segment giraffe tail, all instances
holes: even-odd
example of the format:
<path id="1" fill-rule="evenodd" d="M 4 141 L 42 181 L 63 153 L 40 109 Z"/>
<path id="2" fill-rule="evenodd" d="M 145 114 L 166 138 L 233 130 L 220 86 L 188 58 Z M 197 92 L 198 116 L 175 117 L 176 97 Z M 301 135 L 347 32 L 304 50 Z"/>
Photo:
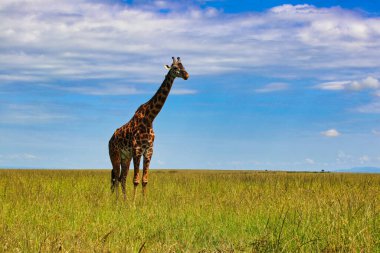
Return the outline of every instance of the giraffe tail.
<path id="1" fill-rule="evenodd" d="M 111 139 L 110 139 L 108 144 L 109 152 L 110 159 L 113 166 L 112 170 L 111 171 L 111 191 L 113 192 L 115 188 L 115 178 L 114 165 L 112 157 L 113 159 L 113 145 L 112 147 L 113 141 L 115 137 L 116 136 L 112 135 Z"/>
<path id="2" fill-rule="evenodd" d="M 113 192 L 115 188 L 116 184 L 116 180 L 117 180 L 115 176 L 114 170 L 112 168 L 111 173 L 111 191 Z"/>

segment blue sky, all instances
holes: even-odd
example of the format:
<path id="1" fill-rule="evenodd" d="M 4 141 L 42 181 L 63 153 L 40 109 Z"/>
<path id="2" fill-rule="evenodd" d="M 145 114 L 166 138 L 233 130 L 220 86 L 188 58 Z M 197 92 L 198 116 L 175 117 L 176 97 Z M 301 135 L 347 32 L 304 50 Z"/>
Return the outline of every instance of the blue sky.
<path id="1" fill-rule="evenodd" d="M 166 73 L 162 65 L 170 63 L 172 56 L 180 56 L 190 75 L 189 81 L 176 80 L 169 98 L 154 124 L 156 139 L 151 168 L 225 169 L 333 170 L 361 166 L 380 166 L 380 5 L 374 1 L 183 1 L 138 1 L 34 0 L 17 1 L 5 0 L 0 2 L 0 167 L 31 168 L 110 168 L 107 145 L 114 130 L 129 120 L 139 105 L 147 101 L 160 85 Z"/>

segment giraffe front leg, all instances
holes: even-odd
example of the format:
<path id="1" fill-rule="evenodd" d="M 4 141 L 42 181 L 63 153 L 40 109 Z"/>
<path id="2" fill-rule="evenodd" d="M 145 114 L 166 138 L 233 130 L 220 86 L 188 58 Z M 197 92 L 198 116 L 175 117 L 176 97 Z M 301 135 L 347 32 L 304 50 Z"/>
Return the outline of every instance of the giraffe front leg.
<path id="1" fill-rule="evenodd" d="M 136 149 L 133 154 L 134 172 L 134 176 L 133 180 L 134 186 L 134 200 L 135 202 L 136 194 L 136 190 L 139 183 L 139 168 L 141 157 L 141 149 Z"/>
<path id="2" fill-rule="evenodd" d="M 146 188 L 148 181 L 148 177 L 149 167 L 152 155 L 153 155 L 153 147 L 150 147 L 146 149 L 144 153 L 143 170 L 142 184 L 143 188 L 143 195 L 145 198 L 146 192 Z"/>

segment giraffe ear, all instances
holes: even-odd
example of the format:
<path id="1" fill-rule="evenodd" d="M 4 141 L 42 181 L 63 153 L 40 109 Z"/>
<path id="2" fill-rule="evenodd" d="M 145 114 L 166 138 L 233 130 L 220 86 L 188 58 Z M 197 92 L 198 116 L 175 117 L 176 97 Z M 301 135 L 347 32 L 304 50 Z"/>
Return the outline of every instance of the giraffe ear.
<path id="1" fill-rule="evenodd" d="M 165 69 L 170 70 L 172 68 L 168 65 L 164 65 Z"/>

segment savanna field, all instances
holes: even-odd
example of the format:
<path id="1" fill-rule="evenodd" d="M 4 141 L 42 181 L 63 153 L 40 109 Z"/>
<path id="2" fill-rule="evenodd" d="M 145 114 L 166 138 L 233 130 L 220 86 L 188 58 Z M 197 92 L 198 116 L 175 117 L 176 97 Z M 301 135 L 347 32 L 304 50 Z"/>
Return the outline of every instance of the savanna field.
<path id="1" fill-rule="evenodd" d="M 102 170 L 0 170 L 0 252 L 271 252 L 380 252 L 380 175 L 361 174 L 265 172 L 243 171 L 209 171 L 151 170 L 147 196 L 144 202 L 140 185 L 135 205 L 132 202 L 133 190 L 131 170 L 127 180 L 128 198 L 125 203 L 120 195 L 118 202 L 110 191 L 110 171 Z"/>

